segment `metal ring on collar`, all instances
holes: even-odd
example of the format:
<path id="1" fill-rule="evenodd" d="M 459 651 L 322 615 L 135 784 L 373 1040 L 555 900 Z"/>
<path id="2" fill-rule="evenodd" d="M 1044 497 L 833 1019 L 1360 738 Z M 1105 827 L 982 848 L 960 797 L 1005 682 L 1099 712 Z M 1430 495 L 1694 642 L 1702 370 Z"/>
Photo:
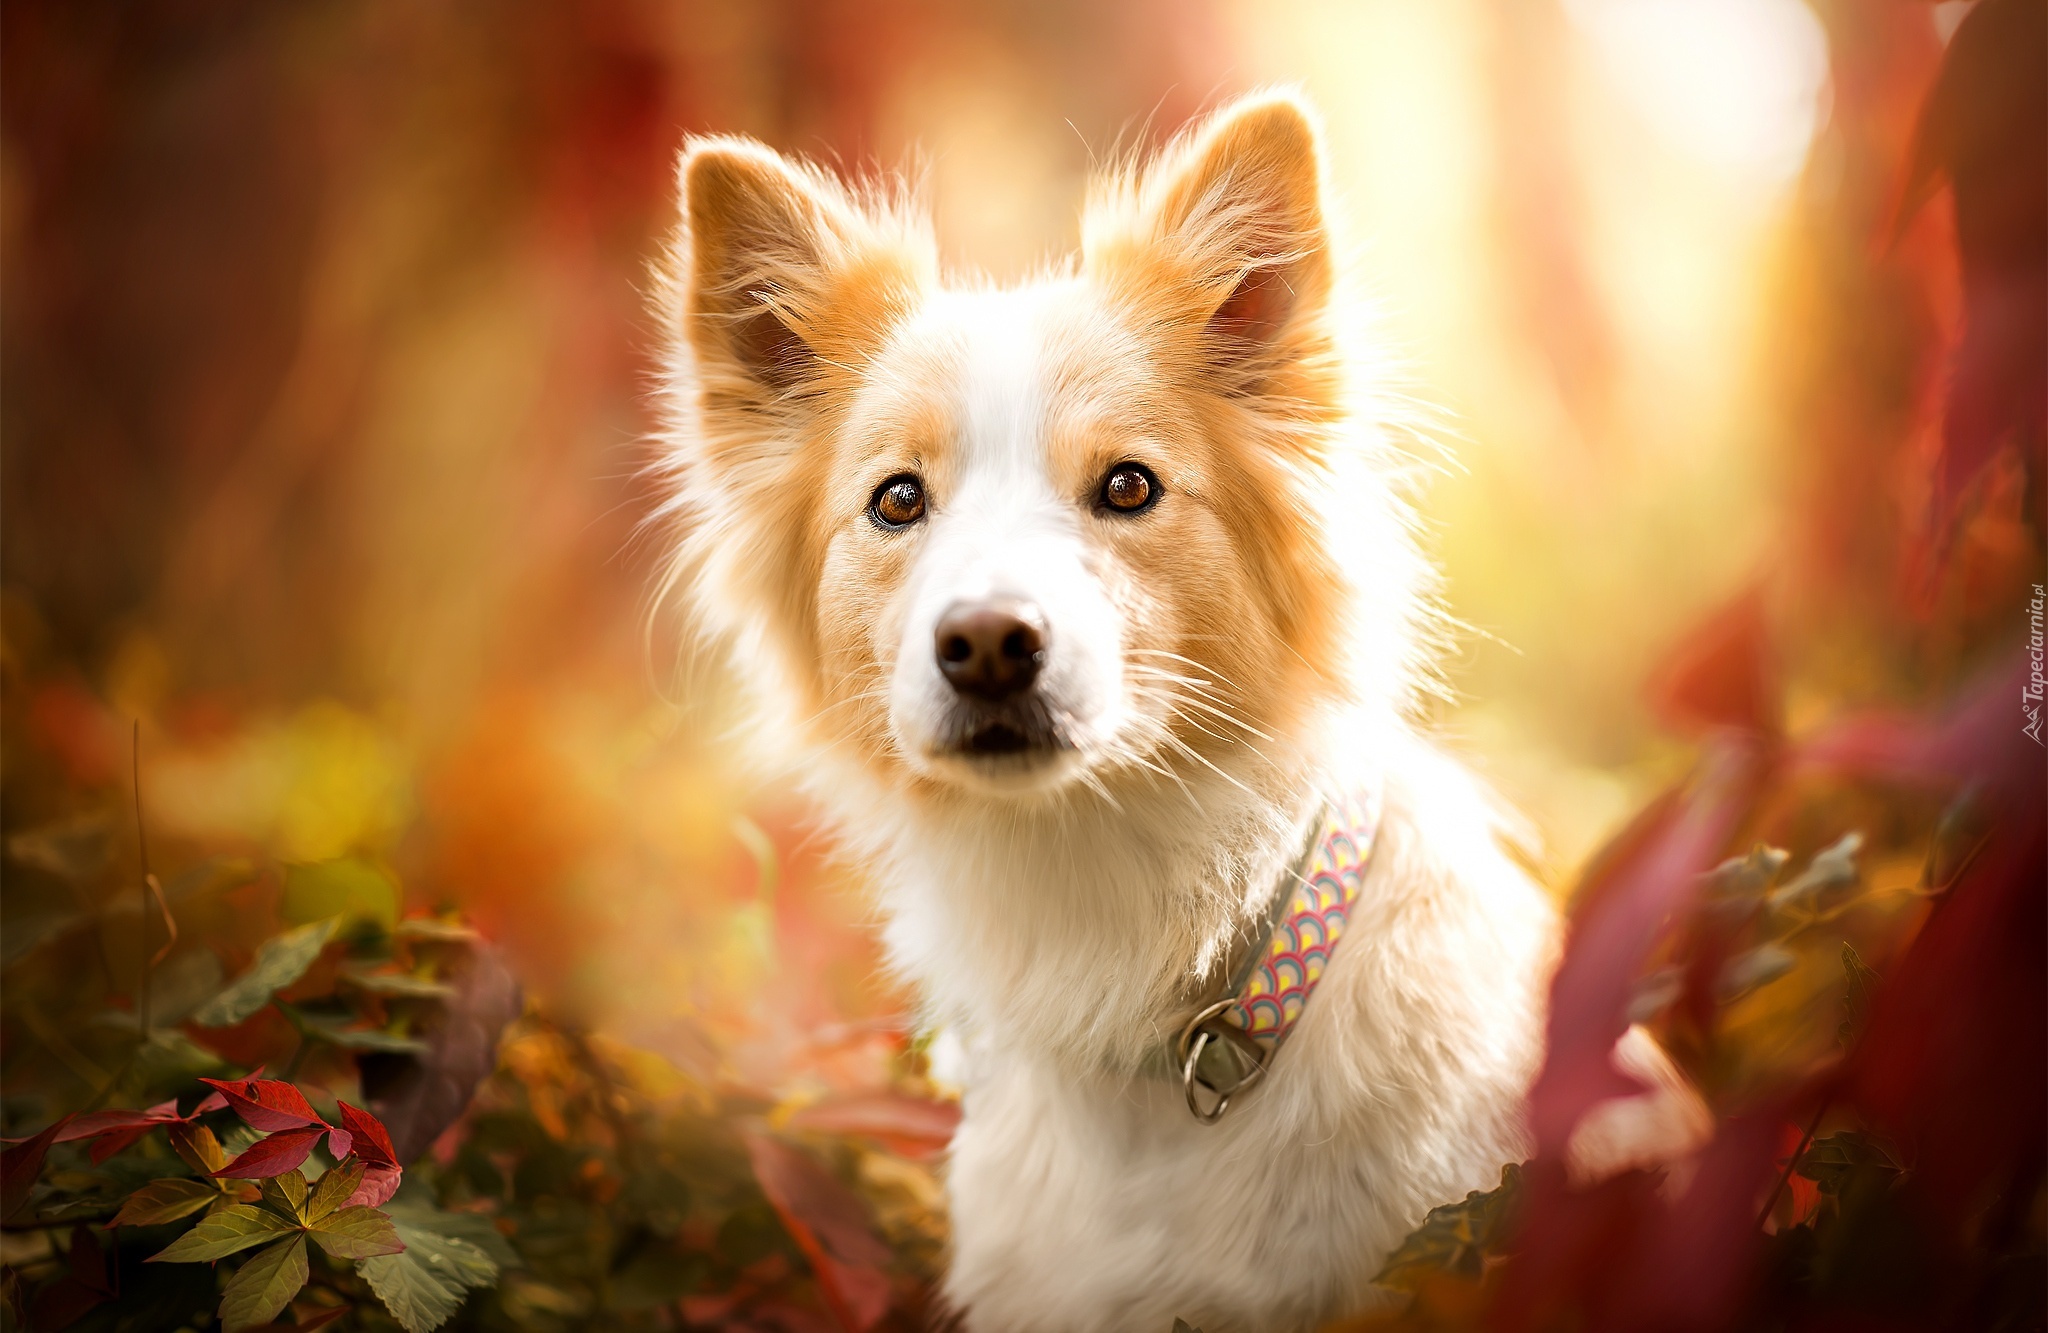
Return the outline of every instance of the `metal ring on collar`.
<path id="1" fill-rule="evenodd" d="M 1212 1126 L 1226 1114 L 1234 1095 L 1257 1084 L 1267 1072 L 1267 1053 L 1247 1032 L 1222 1017 L 1236 1002 L 1228 997 L 1209 1006 L 1194 1015 L 1180 1035 L 1177 1045 L 1181 1058 L 1183 1091 L 1189 1110 L 1199 1123 Z M 1197 1071 L 1202 1056 L 1212 1042 L 1226 1042 L 1242 1072 L 1228 1087 L 1218 1087 Z M 1196 1090 L 1198 1084 L 1216 1098 L 1212 1107 L 1204 1111 Z"/>

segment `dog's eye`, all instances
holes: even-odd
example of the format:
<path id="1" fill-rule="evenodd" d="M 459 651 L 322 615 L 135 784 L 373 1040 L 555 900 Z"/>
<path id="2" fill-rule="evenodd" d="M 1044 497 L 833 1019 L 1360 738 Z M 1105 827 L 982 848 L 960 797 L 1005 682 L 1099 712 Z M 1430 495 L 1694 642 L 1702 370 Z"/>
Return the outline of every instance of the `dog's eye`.
<path id="1" fill-rule="evenodd" d="M 1139 464 L 1126 462 L 1113 467 L 1103 482 L 1100 501 L 1106 508 L 1123 513 L 1134 513 L 1149 507 L 1158 497 L 1161 489 L 1150 471 Z"/>
<path id="2" fill-rule="evenodd" d="M 909 525 L 924 516 L 926 509 L 925 493 L 921 481 L 912 475 L 904 474 L 890 478 L 878 488 L 870 502 L 869 513 L 873 521 L 886 528 L 894 529 Z"/>

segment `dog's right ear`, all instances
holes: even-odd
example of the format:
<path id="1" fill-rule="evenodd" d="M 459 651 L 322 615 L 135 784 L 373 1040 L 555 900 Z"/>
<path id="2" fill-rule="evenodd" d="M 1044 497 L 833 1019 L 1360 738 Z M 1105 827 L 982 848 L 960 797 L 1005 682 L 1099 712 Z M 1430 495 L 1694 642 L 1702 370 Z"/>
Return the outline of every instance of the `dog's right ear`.
<path id="1" fill-rule="evenodd" d="M 684 147 L 680 170 L 684 230 L 677 253 L 681 320 L 710 406 L 756 408 L 802 399 L 867 360 L 895 319 L 908 309 L 930 266 L 902 218 L 862 207 L 825 173 L 789 162 L 756 141 L 734 137 L 694 139 Z"/>

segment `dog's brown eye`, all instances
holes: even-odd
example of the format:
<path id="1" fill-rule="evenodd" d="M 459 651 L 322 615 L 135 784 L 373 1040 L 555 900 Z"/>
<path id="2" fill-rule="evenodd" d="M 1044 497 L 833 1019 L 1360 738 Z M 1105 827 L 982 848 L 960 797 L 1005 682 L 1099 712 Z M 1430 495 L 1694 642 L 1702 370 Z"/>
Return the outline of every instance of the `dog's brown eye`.
<path id="1" fill-rule="evenodd" d="M 877 489 L 870 503 L 869 514 L 879 524 L 888 528 L 900 528 L 916 521 L 924 515 L 926 508 L 925 494 L 921 482 L 914 476 L 900 475 L 887 480 Z"/>
<path id="2" fill-rule="evenodd" d="M 1157 483 L 1148 470 L 1136 463 L 1123 463 L 1112 469 L 1103 483 L 1101 501 L 1107 508 L 1124 513 L 1132 513 L 1148 507 L 1157 497 L 1159 490 Z"/>

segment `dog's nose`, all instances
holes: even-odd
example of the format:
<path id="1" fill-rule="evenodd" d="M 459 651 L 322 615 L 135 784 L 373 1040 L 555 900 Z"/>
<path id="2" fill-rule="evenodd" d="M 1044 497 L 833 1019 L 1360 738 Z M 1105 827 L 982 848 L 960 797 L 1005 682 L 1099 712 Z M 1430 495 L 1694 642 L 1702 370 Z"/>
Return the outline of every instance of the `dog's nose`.
<path id="1" fill-rule="evenodd" d="M 955 690 L 993 703 L 1029 690 L 1044 663 L 1047 638 L 1043 615 L 1033 603 L 1012 599 L 955 603 L 938 621 L 935 631 L 935 652 L 941 671 Z"/>

